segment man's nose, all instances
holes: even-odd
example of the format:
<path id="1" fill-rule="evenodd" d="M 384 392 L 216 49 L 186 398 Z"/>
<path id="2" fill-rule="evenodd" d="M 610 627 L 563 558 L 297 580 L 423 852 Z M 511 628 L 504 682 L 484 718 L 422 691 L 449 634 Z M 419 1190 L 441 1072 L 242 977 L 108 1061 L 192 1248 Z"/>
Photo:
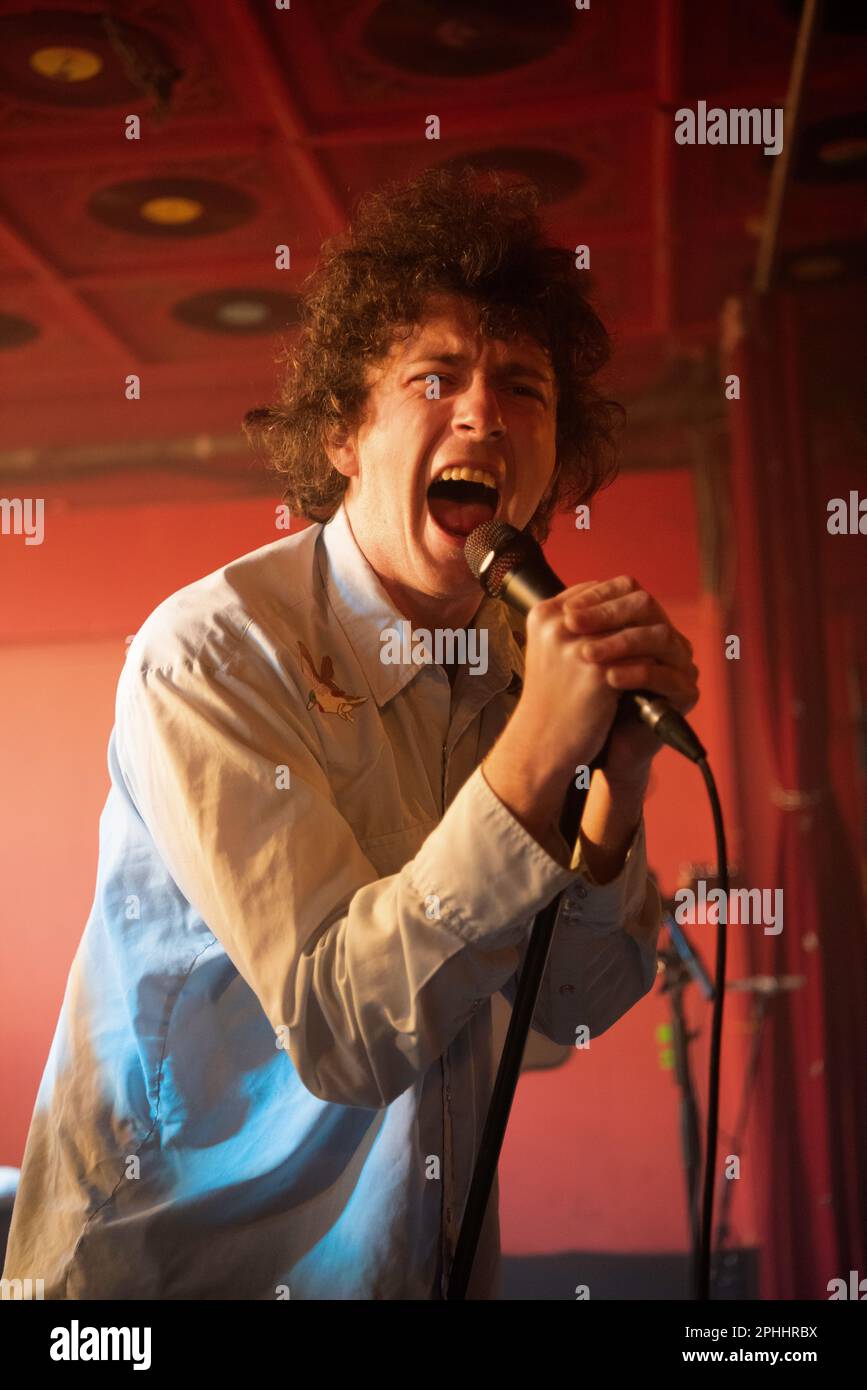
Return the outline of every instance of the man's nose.
<path id="1" fill-rule="evenodd" d="M 481 375 L 476 375 L 455 398 L 453 418 L 453 428 L 460 433 L 473 433 L 485 438 L 499 438 L 506 432 L 501 413 L 498 393 L 492 384 L 486 382 Z"/>

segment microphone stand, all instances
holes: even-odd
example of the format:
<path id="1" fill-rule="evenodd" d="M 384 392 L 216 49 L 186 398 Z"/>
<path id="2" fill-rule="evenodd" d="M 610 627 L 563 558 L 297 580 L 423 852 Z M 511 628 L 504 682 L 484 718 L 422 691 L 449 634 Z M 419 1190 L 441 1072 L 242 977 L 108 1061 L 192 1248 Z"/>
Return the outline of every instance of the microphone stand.
<path id="1" fill-rule="evenodd" d="M 688 942 L 687 944 L 692 961 L 688 963 L 678 949 L 670 947 L 658 948 L 657 955 L 664 965 L 661 993 L 668 993 L 671 1007 L 673 1045 L 676 1082 L 681 1092 L 680 1113 L 681 1147 L 685 1179 L 691 1250 L 691 1287 L 696 1283 L 701 1242 L 700 1201 L 702 1151 L 696 1095 L 689 1060 L 689 1045 L 698 1034 L 690 1031 L 685 1016 L 683 994 L 687 985 L 696 978 L 697 969 L 707 979 L 706 973 Z M 670 914 L 665 914 L 662 923 L 680 933 L 682 942 L 687 939 L 673 921 Z M 711 985 L 709 998 L 714 993 Z"/>
<path id="2" fill-rule="evenodd" d="M 701 1146 L 696 1095 L 689 1062 L 689 1045 L 700 1033 L 689 1031 L 684 1012 L 683 993 L 689 983 L 696 983 L 706 1001 L 714 1002 L 715 987 L 700 956 L 670 910 L 666 908 L 662 919 L 673 945 L 657 949 L 658 958 L 664 963 L 663 980 L 660 992 L 670 994 L 676 1081 L 681 1091 L 681 1144 L 686 1181 L 687 1208 L 691 1239 L 691 1281 L 694 1288 L 699 1273 L 700 1247 L 700 1221 L 699 1196 L 701 1165 Z M 765 976 L 726 982 L 726 989 L 748 991 L 756 995 L 752 1042 L 738 1118 L 731 1142 L 732 1152 L 741 1153 L 751 1094 L 758 1070 L 762 1032 L 770 998 L 788 989 L 801 987 L 803 977 L 778 977 Z M 720 1297 L 728 1296 L 733 1280 L 723 1272 L 726 1262 L 724 1249 L 730 1230 L 728 1218 L 734 1186 L 731 1182 L 725 1184 L 720 1204 L 715 1245 L 716 1258 L 711 1267 L 711 1285 Z"/>
<path id="3" fill-rule="evenodd" d="M 748 1120 L 753 1089 L 757 1078 L 764 1027 L 772 1000 L 785 992 L 804 987 L 804 976 L 758 976 L 727 982 L 727 989 L 731 991 L 745 991 L 755 995 L 752 1022 L 752 1039 L 737 1119 L 731 1145 L 732 1151 L 737 1154 L 743 1152 L 743 1140 Z M 718 1218 L 716 1245 L 720 1265 L 718 1271 L 718 1290 L 725 1297 L 728 1289 L 722 1269 L 726 1262 L 724 1248 L 730 1233 L 729 1214 L 735 1183 L 729 1182 L 724 1185 Z"/>
<path id="4" fill-rule="evenodd" d="M 753 1034 L 740 1107 L 731 1146 L 733 1153 L 743 1153 L 742 1143 L 749 1111 L 752 1089 L 758 1073 L 762 1036 L 770 999 L 768 993 L 758 992 L 753 1015 Z M 729 1259 L 724 1250 L 730 1234 L 729 1215 L 735 1182 L 726 1182 L 723 1187 L 717 1222 L 717 1231 L 715 1244 L 717 1257 L 716 1282 L 717 1292 L 723 1297 L 727 1296 L 733 1281 L 732 1273 L 725 1273 Z M 734 1254 L 731 1258 L 736 1262 L 737 1258 Z"/>
<path id="5" fill-rule="evenodd" d="M 518 1081 L 522 1060 L 548 957 L 562 891 L 536 915 L 502 1052 L 450 1272 L 446 1296 L 448 1300 L 463 1300 L 465 1296 Z M 572 780 L 565 798 L 559 828 L 568 844 L 576 845 L 588 789 L 578 789 Z M 590 775 L 604 764 L 611 736 L 611 732 L 597 757 L 589 764 Z"/>

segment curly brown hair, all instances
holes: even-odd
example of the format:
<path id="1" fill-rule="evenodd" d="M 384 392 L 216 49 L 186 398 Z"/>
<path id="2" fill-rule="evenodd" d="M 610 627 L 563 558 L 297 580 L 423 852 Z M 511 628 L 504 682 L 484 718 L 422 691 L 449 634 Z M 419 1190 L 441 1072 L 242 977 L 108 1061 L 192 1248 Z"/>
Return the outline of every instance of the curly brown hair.
<path id="1" fill-rule="evenodd" d="M 313 521 L 326 521 L 338 507 L 349 480 L 332 466 L 324 446 L 332 431 L 355 429 L 362 420 L 369 388 L 366 368 L 384 359 L 400 331 L 421 321 L 428 294 L 456 293 L 478 304 L 482 334 L 504 340 L 526 332 L 548 351 L 558 386 L 555 471 L 528 529 L 544 542 L 554 515 L 586 501 L 616 476 L 615 432 L 624 414 L 621 405 L 605 399 L 589 382 L 611 356 L 610 338 L 586 296 L 570 250 L 546 243 L 537 210 L 541 195 L 535 184 L 508 184 L 500 175 L 482 175 L 470 165 L 428 169 L 409 182 L 391 182 L 363 196 L 349 229 L 325 241 L 317 268 L 305 283 L 300 306 L 301 334 L 277 359 L 287 369 L 277 405 L 248 411 L 243 424 L 249 441 L 264 452 L 269 468 L 284 482 L 283 499 L 294 513 Z"/>

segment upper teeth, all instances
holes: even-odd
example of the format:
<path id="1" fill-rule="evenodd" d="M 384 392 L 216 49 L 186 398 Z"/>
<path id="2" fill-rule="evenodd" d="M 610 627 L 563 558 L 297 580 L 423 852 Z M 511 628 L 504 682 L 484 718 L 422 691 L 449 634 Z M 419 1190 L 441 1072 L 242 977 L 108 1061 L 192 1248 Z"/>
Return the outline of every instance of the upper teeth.
<path id="1" fill-rule="evenodd" d="M 437 481 L 459 480 L 483 484 L 495 490 L 497 489 L 497 479 L 488 471 L 463 467 L 448 467 L 438 476 Z"/>

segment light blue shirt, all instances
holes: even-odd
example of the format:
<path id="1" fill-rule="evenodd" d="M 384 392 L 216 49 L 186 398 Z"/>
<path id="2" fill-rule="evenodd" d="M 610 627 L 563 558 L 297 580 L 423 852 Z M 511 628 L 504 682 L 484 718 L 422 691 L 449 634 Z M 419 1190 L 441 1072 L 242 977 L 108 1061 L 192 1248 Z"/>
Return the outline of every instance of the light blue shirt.
<path id="1" fill-rule="evenodd" d="M 518 822 L 489 788 L 479 764 L 505 726 L 520 692 L 522 623 L 498 602 L 484 598 L 474 623 L 489 632 L 487 671 L 458 670 L 453 691 L 442 666 L 383 663 L 380 634 L 402 621 L 356 543 L 343 506 L 330 521 L 267 545 L 177 592 L 152 612 L 130 646 L 119 684 L 108 758 L 112 786 L 102 815 L 95 901 L 74 960 L 31 1124 L 3 1277 L 43 1279 L 46 1299 L 437 1299 L 443 1296 L 494 1077 L 490 997 L 500 990 L 511 1001 L 535 913 L 565 888 L 533 1027 L 557 1043 L 570 1044 L 583 1024 L 595 1038 L 649 991 L 655 978 L 660 903 L 646 866 L 643 819 L 617 879 L 600 887 L 567 846 L 560 864 Z M 497 1297 L 500 1255 L 496 1189 L 481 1237 L 469 1298 Z"/>

